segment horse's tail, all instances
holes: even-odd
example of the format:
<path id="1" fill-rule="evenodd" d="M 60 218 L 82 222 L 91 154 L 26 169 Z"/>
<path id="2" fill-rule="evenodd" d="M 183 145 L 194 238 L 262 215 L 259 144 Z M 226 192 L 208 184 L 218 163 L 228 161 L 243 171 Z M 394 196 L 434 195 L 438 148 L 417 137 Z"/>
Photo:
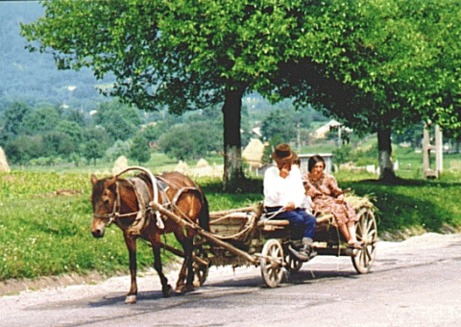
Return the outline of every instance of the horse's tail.
<path id="1" fill-rule="evenodd" d="M 207 231 L 210 231 L 209 223 L 210 219 L 209 210 L 209 206 L 208 201 L 205 195 L 202 191 L 202 206 L 199 215 L 199 223 L 200 227 Z"/>

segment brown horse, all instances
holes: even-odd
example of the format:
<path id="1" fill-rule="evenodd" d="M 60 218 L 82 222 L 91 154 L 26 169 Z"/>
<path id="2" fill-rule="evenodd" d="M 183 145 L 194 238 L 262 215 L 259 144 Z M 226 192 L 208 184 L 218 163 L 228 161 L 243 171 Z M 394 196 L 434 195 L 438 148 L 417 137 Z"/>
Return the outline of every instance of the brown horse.
<path id="1" fill-rule="evenodd" d="M 126 298 L 125 303 L 135 303 L 137 294 L 136 271 L 137 267 L 136 256 L 136 240 L 139 236 L 151 244 L 154 257 L 154 267 L 160 278 L 163 296 L 167 297 L 171 295 L 172 289 L 162 271 L 160 248 L 165 245 L 161 242 L 161 234 L 173 233 L 182 246 L 184 254 L 184 260 L 177 280 L 176 291 L 182 293 L 193 290 L 193 245 L 194 231 L 186 230 L 171 220 L 153 211 L 149 205 L 150 201 L 155 201 L 180 217 L 194 223 L 198 223 L 203 229 L 209 230 L 209 212 L 207 200 L 200 188 L 189 178 L 178 172 L 163 173 L 154 177 L 150 172 L 142 168 L 129 168 L 123 172 L 130 170 L 144 170 L 143 173 L 133 178 L 119 178 L 121 174 L 103 179 L 97 179 L 95 175 L 91 175 L 92 190 L 91 201 L 93 208 L 93 219 L 91 229 L 93 236 L 97 238 L 103 237 L 105 228 L 113 222 L 123 231 L 124 238 L 129 254 L 129 264 L 131 279 L 131 286 Z M 142 196 L 142 187 L 138 187 L 140 179 L 146 184 L 147 196 Z M 137 183 L 133 182 L 137 177 Z"/>

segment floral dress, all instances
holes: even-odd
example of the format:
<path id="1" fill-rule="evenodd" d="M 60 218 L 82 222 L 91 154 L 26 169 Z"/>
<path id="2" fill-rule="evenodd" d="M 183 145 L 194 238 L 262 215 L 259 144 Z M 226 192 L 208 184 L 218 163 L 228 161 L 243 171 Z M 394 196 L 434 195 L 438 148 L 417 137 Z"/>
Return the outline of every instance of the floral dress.
<path id="1" fill-rule="evenodd" d="M 340 226 L 346 224 L 350 221 L 357 221 L 358 217 L 353 207 L 344 201 L 338 202 L 336 198 L 344 192 L 339 188 L 335 177 L 331 175 L 323 173 L 319 179 L 315 181 L 312 178 L 309 173 L 304 175 L 306 194 L 312 198 L 314 213 L 321 213 L 325 214 L 330 213 L 334 215 L 336 225 Z"/>

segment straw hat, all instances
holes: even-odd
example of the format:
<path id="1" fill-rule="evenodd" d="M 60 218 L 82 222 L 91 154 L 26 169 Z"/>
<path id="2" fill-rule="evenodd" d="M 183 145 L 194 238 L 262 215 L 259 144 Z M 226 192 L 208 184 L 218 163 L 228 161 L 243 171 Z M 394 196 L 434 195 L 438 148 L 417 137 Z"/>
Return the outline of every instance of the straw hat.
<path id="1" fill-rule="evenodd" d="M 291 162 L 293 159 L 293 153 L 291 150 L 290 146 L 287 144 L 279 144 L 272 153 L 271 155 L 272 159 L 276 161 L 278 163 L 282 163 Z"/>

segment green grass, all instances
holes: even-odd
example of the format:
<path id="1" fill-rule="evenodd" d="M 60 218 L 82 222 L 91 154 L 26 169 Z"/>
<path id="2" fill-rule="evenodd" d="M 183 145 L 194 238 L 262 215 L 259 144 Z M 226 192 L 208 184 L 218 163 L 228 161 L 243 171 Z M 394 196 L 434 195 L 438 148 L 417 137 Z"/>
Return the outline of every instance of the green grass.
<path id="1" fill-rule="evenodd" d="M 61 173 L 66 173 L 70 171 L 73 173 L 88 174 L 92 173 L 101 174 L 111 174 L 114 163 L 100 159 L 99 158 L 95 164 L 82 164 L 76 167 L 74 163 L 61 163 L 53 165 L 42 166 L 34 165 L 29 165 L 25 166 L 19 165 L 12 165 L 11 168 L 13 171 L 20 172 L 20 171 L 27 172 L 46 173 L 50 172 Z M 152 170 L 153 173 L 160 173 L 164 171 L 173 171 L 178 164 L 178 160 L 173 159 L 162 153 L 152 151 L 150 161 L 141 164 L 128 158 L 128 166 L 140 166 L 147 167 Z M 205 158 L 210 166 L 214 164 L 223 165 L 223 157 L 219 155 L 215 155 Z M 185 163 L 190 167 L 195 167 L 199 159 L 194 160 L 189 160 Z"/>
<path id="2" fill-rule="evenodd" d="M 41 276 L 59 275 L 74 272 L 83 274 L 95 271 L 109 275 L 128 271 L 128 257 L 121 232 L 115 225 L 108 228 L 103 239 L 95 239 L 89 234 L 92 214 L 89 199 L 90 191 L 89 172 L 42 172 L 14 171 L 10 173 L 0 173 L 0 280 L 15 278 L 35 278 Z M 440 180 L 428 181 L 411 179 L 388 185 L 377 182 L 371 174 L 338 172 L 337 177 L 342 187 L 351 187 L 357 195 L 372 195 L 378 210 L 378 225 L 380 232 L 396 232 L 408 229 L 416 229 L 420 231 L 442 231 L 446 226 L 461 227 L 461 209 L 458 195 L 461 184 L 461 174 L 447 173 Z M 237 194 L 224 193 L 221 189 L 221 182 L 215 179 L 203 178 L 197 181 L 202 186 L 209 201 L 211 211 L 233 208 L 245 207 L 262 200 L 262 179 L 249 180 Z M 145 242 L 138 242 L 138 262 L 141 269 L 152 264 L 151 249 Z M 57 190 L 71 190 L 70 195 L 57 195 Z M 172 257 L 167 251 L 162 254 L 165 261 Z M 178 246 L 171 236 L 166 243 Z"/>
<path id="3" fill-rule="evenodd" d="M 406 179 L 402 178 L 392 183 L 381 183 L 372 174 L 340 172 L 336 175 L 343 188 L 350 187 L 358 195 L 371 195 L 378 210 L 378 225 L 380 231 L 393 233 L 408 230 L 440 232 L 447 230 L 461 229 L 461 208 L 459 204 L 459 191 L 461 187 L 461 173 L 453 172 L 446 172 L 439 180 Z"/>
<path id="4" fill-rule="evenodd" d="M 13 172 L 8 174 L 0 173 L 0 213 L 0 281 L 12 278 L 31 278 L 75 272 L 84 274 L 94 270 L 104 274 L 114 274 L 114 272 L 127 271 L 128 256 L 121 232 L 114 226 L 108 229 L 104 238 L 95 240 L 90 233 L 90 227 L 92 214 L 89 200 L 90 186 L 88 174 L 62 173 L 39 173 Z M 138 253 L 138 262 L 141 267 L 150 265 L 152 261 L 151 249 L 140 241 Z M 59 196 L 54 193 L 61 189 L 73 190 L 75 194 L 71 196 Z M 172 257 L 168 253 L 164 257 Z"/>

